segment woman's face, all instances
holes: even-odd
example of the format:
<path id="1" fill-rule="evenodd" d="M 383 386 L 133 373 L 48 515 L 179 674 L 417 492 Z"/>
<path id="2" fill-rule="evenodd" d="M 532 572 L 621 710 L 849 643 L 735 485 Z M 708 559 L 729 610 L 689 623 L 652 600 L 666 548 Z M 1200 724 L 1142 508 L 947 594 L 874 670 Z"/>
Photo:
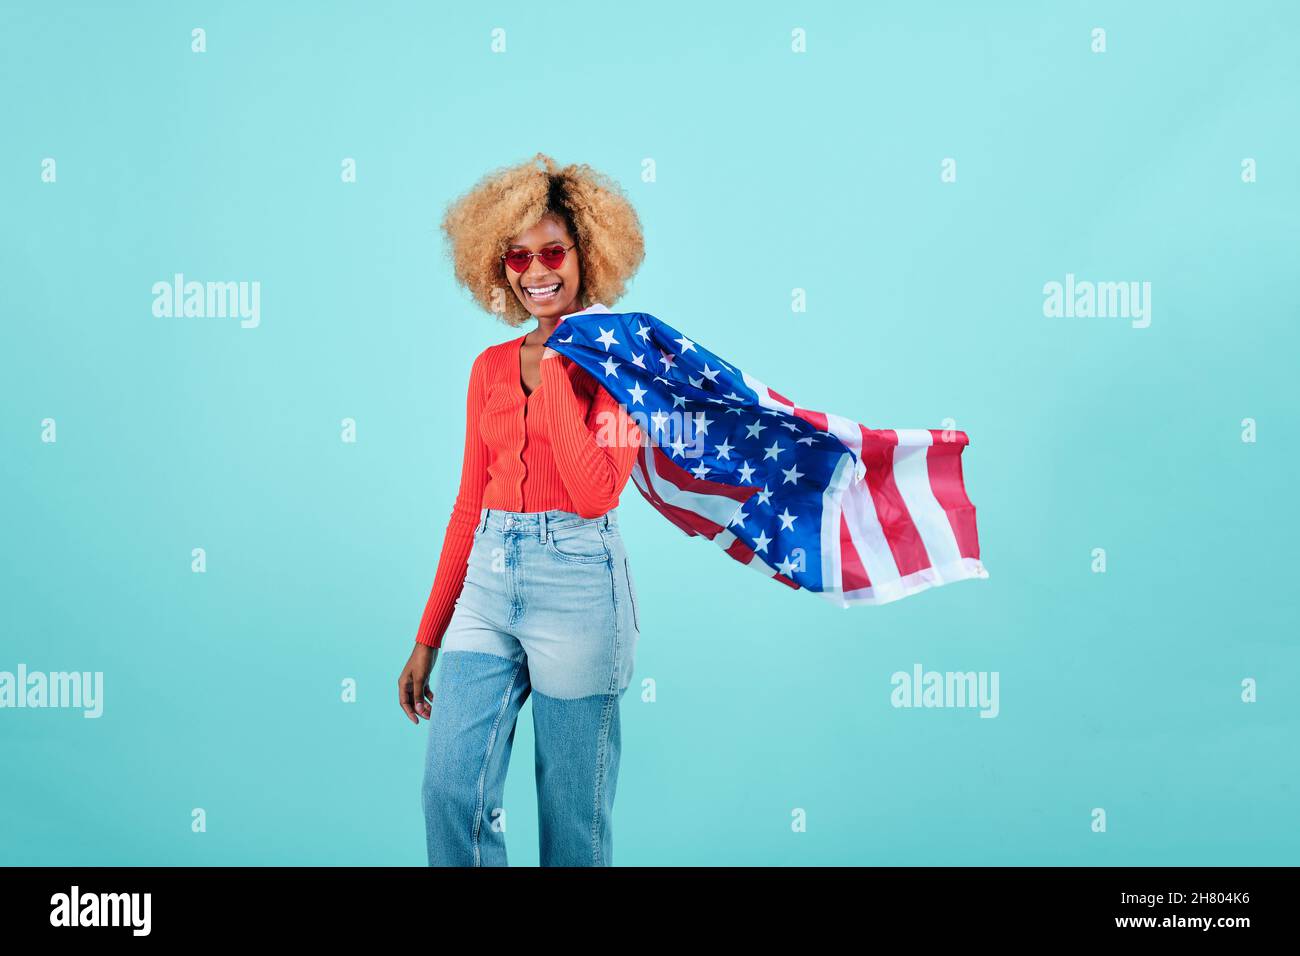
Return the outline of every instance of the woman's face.
<path id="1" fill-rule="evenodd" d="M 536 253 L 557 246 L 566 247 L 563 262 L 555 269 L 548 268 L 538 256 L 534 256 L 526 271 L 521 274 L 503 263 L 503 268 L 513 291 L 528 312 L 539 319 L 555 318 L 581 310 L 577 302 L 580 289 L 580 268 L 575 241 L 563 223 L 552 216 L 547 216 L 512 240 L 507 249 L 520 249 Z"/>

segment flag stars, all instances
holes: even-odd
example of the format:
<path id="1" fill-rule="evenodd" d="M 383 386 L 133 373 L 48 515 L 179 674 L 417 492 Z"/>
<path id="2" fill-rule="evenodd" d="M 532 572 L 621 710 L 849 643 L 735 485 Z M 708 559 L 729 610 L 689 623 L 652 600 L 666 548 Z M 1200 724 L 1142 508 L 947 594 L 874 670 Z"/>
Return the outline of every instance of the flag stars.
<path id="1" fill-rule="evenodd" d="M 601 335 L 595 340 L 604 345 L 606 353 L 608 352 L 611 345 L 616 345 L 620 344 L 614 336 L 612 328 L 608 330 L 601 327 Z"/>
<path id="2" fill-rule="evenodd" d="M 811 460 L 829 444 L 837 449 L 842 439 L 798 415 L 809 414 L 772 394 L 685 336 L 664 329 L 648 317 L 628 318 L 625 324 L 585 325 L 582 340 L 590 344 L 587 368 L 602 368 L 607 389 L 616 391 L 628 408 L 650 417 L 646 426 L 655 444 L 704 488 L 715 481 L 743 489 L 747 497 L 725 521 L 738 539 L 747 542 L 765 566 L 791 582 L 808 578 L 802 549 L 794 546 L 798 517 L 808 517 L 804 531 L 815 536 L 820 518 L 794 496 L 821 483 L 821 463 Z M 785 442 L 778 433 L 763 438 L 770 426 L 788 430 Z M 718 409 L 741 416 L 734 421 L 723 418 Z M 804 474 L 800 467 L 800 457 L 813 471 Z M 597 341 L 604 347 L 603 359 L 593 346 Z M 689 352 L 696 353 L 680 364 L 675 360 Z M 837 440 L 829 443 L 816 440 L 823 436 Z M 780 458 L 789 451 L 787 466 Z M 597 331 L 598 337 L 590 336 L 586 329 Z"/>

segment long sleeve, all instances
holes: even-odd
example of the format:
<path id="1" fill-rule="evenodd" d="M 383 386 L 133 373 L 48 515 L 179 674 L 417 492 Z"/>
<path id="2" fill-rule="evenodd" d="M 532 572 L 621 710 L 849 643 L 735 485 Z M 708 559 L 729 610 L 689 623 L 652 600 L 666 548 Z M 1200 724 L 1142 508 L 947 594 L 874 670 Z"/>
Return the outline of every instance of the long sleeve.
<path id="1" fill-rule="evenodd" d="M 433 585 L 417 633 L 416 642 L 434 647 L 439 646 L 463 586 L 474 531 L 478 521 L 487 477 L 488 451 L 480 433 L 480 420 L 484 399 L 485 355 L 481 354 L 472 364 L 467 392 L 465 438 L 459 489 L 447 527 Z"/>
<path id="2" fill-rule="evenodd" d="M 584 517 L 597 517 L 615 506 L 629 477 L 640 447 L 640 430 L 620 403 L 607 391 L 597 385 L 589 412 L 575 392 L 563 357 L 557 356 L 541 361 L 541 376 L 544 387 L 546 424 L 554 458 L 562 481 L 578 513 Z M 578 368 L 577 374 L 588 374 Z"/>

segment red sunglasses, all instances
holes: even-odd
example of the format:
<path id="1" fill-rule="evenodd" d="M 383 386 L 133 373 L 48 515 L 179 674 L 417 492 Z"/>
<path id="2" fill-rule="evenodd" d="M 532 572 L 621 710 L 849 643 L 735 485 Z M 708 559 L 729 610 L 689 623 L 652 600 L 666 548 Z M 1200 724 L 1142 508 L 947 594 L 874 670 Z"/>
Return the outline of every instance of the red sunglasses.
<path id="1" fill-rule="evenodd" d="M 536 253 L 530 252 L 524 249 L 511 249 L 500 257 L 514 272 L 522 274 L 530 267 L 533 257 L 539 258 L 544 266 L 552 271 L 560 268 L 564 261 L 567 250 L 576 247 L 575 243 L 567 247 L 557 244 L 549 246 Z"/>

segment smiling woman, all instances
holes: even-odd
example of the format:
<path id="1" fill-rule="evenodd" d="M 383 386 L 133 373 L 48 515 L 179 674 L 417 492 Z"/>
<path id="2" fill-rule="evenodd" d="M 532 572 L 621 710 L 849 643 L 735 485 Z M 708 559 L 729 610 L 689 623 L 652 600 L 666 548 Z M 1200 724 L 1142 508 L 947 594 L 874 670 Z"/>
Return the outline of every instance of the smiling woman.
<path id="1" fill-rule="evenodd" d="M 537 326 L 526 334 L 484 349 L 472 363 L 467 392 L 465 442 L 458 491 L 413 651 L 399 679 L 399 702 L 411 722 L 430 721 L 422 794 L 430 865 L 506 865 L 504 829 L 498 822 L 516 718 L 524 702 L 532 696 L 536 751 L 542 865 L 609 865 L 612 853 L 611 818 L 620 754 L 619 702 L 631 679 L 639 630 L 635 587 L 617 519 L 617 505 L 641 446 L 641 432 L 624 408 L 582 368 L 543 345 L 566 316 L 601 310 L 620 297 L 645 254 L 638 215 L 613 181 L 582 164 L 559 167 L 541 153 L 533 161 L 493 172 L 450 206 L 443 221 L 457 277 L 484 309 L 516 328 L 532 317 Z M 443 659 L 435 695 L 428 680 L 440 654 Z"/>
<path id="2" fill-rule="evenodd" d="M 535 317 L 558 317 L 601 302 L 610 304 L 619 299 L 644 258 L 644 242 L 638 215 L 615 182 L 584 163 L 558 168 L 550 157 L 540 153 L 527 163 L 492 171 L 449 207 L 441 226 L 449 242 L 455 275 L 484 309 L 516 327 Z M 552 244 L 566 247 L 564 258 L 553 267 L 543 255 L 533 259 L 524 273 L 502 258 L 514 248 L 526 253 L 548 251 Z M 568 284 L 553 301 L 537 302 L 520 297 L 520 285 L 550 284 L 568 279 Z"/>

